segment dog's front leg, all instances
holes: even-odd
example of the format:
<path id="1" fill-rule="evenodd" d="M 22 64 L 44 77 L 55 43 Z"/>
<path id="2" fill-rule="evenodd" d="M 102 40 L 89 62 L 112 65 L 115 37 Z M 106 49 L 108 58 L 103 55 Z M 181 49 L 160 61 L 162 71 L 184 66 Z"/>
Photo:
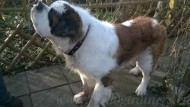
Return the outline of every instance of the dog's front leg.
<path id="1" fill-rule="evenodd" d="M 109 100 L 111 96 L 112 92 L 111 87 L 109 86 L 102 85 L 104 84 L 100 81 L 97 81 L 95 86 L 93 94 L 92 93 L 91 99 L 87 107 L 105 107 L 105 104 L 108 103 Z"/>
<path id="2" fill-rule="evenodd" d="M 79 74 L 82 81 L 83 87 L 83 91 L 78 93 L 78 94 L 75 95 L 73 101 L 77 104 L 81 104 L 86 101 L 89 101 L 90 98 L 94 88 L 95 84 L 95 80 L 91 79 L 92 78 L 85 76 L 87 75 Z"/>

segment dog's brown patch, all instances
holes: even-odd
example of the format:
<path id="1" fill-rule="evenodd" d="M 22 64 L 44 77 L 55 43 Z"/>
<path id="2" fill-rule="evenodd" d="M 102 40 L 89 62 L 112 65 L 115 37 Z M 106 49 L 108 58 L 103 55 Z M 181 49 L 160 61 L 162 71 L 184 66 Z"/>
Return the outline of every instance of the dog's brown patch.
<path id="1" fill-rule="evenodd" d="M 91 96 L 87 93 L 83 91 L 77 94 L 80 94 L 83 102 L 84 103 L 88 101 L 89 101 L 90 97 Z"/>
<path id="2" fill-rule="evenodd" d="M 121 24 L 117 24 L 115 25 L 117 33 L 119 40 L 119 46 L 116 55 L 117 58 L 119 63 L 121 63 L 125 60 L 128 60 L 132 58 L 146 49 L 147 47 L 152 46 L 153 46 L 152 49 L 154 55 L 153 56 L 159 57 L 165 48 L 166 37 L 166 33 L 164 29 L 161 25 L 157 24 L 154 28 L 153 25 L 153 19 L 146 17 L 137 17 L 132 21 L 132 25 L 130 26 L 126 26 Z"/>
<path id="3" fill-rule="evenodd" d="M 59 21 L 58 17 L 54 15 L 52 15 L 52 20 L 53 24 L 52 22 L 53 25 L 51 26 L 55 26 Z"/>
<path id="4" fill-rule="evenodd" d="M 166 29 L 165 31 L 162 26 L 157 26 L 155 29 L 156 32 L 158 32 L 153 35 L 156 36 L 160 37 L 159 40 L 158 40 L 151 46 L 152 48 L 152 53 L 154 57 L 153 58 L 154 63 L 156 63 L 159 57 L 160 55 L 161 57 L 161 54 L 165 51 L 167 42 L 167 38 L 165 37 L 167 37 L 166 33 Z"/>
<path id="5" fill-rule="evenodd" d="M 67 37 L 71 39 L 71 43 L 75 42 L 80 40 L 81 38 L 86 32 L 82 32 L 82 21 L 78 13 L 79 12 L 76 12 L 73 8 L 66 4 L 64 5 L 67 10 L 66 11 L 62 13 L 58 13 L 55 9 L 51 8 L 48 14 L 49 24 L 50 24 L 51 32 L 54 36 L 63 37 Z"/>
<path id="6" fill-rule="evenodd" d="M 104 86 L 104 87 L 108 87 L 108 86 L 112 85 L 113 81 L 116 79 L 116 75 L 115 72 L 116 74 L 116 69 L 115 69 L 113 70 L 112 70 L 106 75 L 102 78 L 101 77 L 101 81 Z"/>
<path id="7" fill-rule="evenodd" d="M 75 10 L 70 7 L 71 6 L 66 5 L 67 7 L 70 11 L 70 17 L 69 15 L 70 19 L 73 19 L 70 21 L 74 21 L 70 23 L 76 23 L 77 26 L 76 25 L 77 29 L 76 27 L 76 31 L 72 31 L 75 32 L 75 34 L 76 34 L 72 40 L 72 42 L 75 42 L 80 40 L 83 35 L 85 35 L 86 32 L 82 32 L 82 26 L 83 28 L 82 21 L 79 15 Z"/>

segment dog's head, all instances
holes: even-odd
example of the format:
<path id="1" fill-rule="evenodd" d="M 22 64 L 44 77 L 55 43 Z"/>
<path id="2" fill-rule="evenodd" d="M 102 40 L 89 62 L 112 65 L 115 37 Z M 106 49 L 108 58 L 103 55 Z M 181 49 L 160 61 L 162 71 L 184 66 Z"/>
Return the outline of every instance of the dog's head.
<path id="1" fill-rule="evenodd" d="M 82 23 L 79 15 L 71 6 L 68 2 L 62 1 L 57 1 L 53 2 L 50 6 L 45 5 L 42 1 L 40 1 L 36 4 L 35 4 L 31 10 L 31 19 L 33 23 L 35 30 L 43 37 L 50 37 L 48 38 L 55 37 L 65 37 L 72 38 L 74 39 L 77 35 L 81 34 Z"/>

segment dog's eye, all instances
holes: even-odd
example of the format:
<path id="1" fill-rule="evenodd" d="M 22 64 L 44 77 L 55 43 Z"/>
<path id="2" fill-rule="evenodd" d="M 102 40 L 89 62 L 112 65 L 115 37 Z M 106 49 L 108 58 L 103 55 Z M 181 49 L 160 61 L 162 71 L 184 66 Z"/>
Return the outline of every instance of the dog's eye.
<path id="1" fill-rule="evenodd" d="M 57 26 L 57 24 L 60 20 L 60 14 L 56 11 L 53 9 L 51 9 L 48 14 L 48 16 L 50 23 L 50 27 L 54 27 L 56 24 Z"/>

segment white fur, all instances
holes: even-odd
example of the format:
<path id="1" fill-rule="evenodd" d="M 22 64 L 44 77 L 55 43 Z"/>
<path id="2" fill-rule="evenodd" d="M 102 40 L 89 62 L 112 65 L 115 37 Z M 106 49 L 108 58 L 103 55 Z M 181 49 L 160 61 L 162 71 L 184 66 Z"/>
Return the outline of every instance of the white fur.
<path id="1" fill-rule="evenodd" d="M 68 62 L 70 67 L 72 67 L 72 65 L 75 65 L 76 71 L 79 71 L 91 76 L 95 78 L 100 78 L 105 75 L 113 68 L 117 65 L 116 61 L 113 57 L 117 49 L 118 45 L 118 38 L 116 34 L 115 30 L 113 26 L 108 24 L 105 24 L 98 20 L 94 17 L 89 14 L 89 12 L 83 9 L 73 5 L 68 4 L 67 2 L 62 1 L 58 1 L 53 3 L 50 7 L 47 7 L 47 10 L 51 10 L 49 8 L 60 9 L 59 11 L 65 11 L 64 5 L 62 4 L 67 4 L 71 6 L 74 10 L 78 12 L 82 21 L 83 29 L 82 27 L 83 32 L 86 32 L 90 23 L 90 27 L 91 25 L 88 35 L 83 43 L 83 44 L 75 54 L 75 58 L 68 58 L 71 56 L 67 56 L 65 57 L 69 60 L 73 60 Z M 50 33 L 49 23 L 47 17 L 47 13 L 48 11 L 44 11 L 44 12 L 38 15 L 35 15 L 36 12 L 31 12 L 33 17 L 31 17 L 35 27 L 38 33 L 42 36 L 48 37 L 59 49 L 56 49 L 63 53 L 67 51 L 72 48 L 75 44 L 69 44 L 69 41 L 61 38 L 56 38 L 52 35 Z M 38 25 L 42 25 L 40 27 L 36 26 Z M 43 22 L 41 19 L 43 16 Z M 58 8 L 61 6 L 63 8 Z"/>
<path id="2" fill-rule="evenodd" d="M 61 14 L 66 11 L 66 8 L 64 6 L 60 6 L 58 5 L 65 4 L 69 5 L 69 3 L 64 1 L 57 1 L 53 3 L 50 5 L 50 8 L 54 8 L 57 12 Z"/>
<path id="3" fill-rule="evenodd" d="M 49 7 L 45 5 L 44 10 L 40 13 L 37 12 L 36 9 L 32 8 L 31 10 L 31 14 L 30 16 L 32 20 L 33 24 L 33 25 L 35 29 L 41 36 L 46 37 L 50 37 L 51 34 L 50 31 L 49 23 L 48 18 Z M 34 7 L 36 6 L 35 4 Z"/>
<path id="4" fill-rule="evenodd" d="M 117 60 L 114 56 L 117 50 L 119 45 L 119 40 L 115 28 L 112 24 L 106 22 L 102 22 L 97 19 L 91 15 L 90 15 L 88 11 L 76 6 L 70 4 L 64 1 L 58 1 L 53 3 L 50 7 L 46 6 L 42 12 L 37 12 L 34 5 L 31 11 L 31 18 L 34 26 L 37 32 L 42 36 L 47 38 L 52 41 L 56 48 L 59 53 L 63 53 L 73 48 L 76 43 L 70 43 L 70 39 L 68 38 L 54 37 L 50 32 L 48 17 L 48 13 L 51 7 L 56 10 L 60 13 L 67 11 L 63 4 L 67 4 L 76 11 L 79 15 L 82 21 L 82 30 L 85 34 L 90 24 L 90 29 L 86 38 L 80 48 L 75 52 L 74 57 L 72 56 L 64 55 L 66 59 L 67 66 L 79 74 L 81 78 L 83 85 L 91 89 L 94 89 L 91 99 L 87 107 L 98 107 L 101 105 L 104 107 L 109 100 L 111 96 L 111 87 L 104 87 L 100 80 L 104 76 L 109 73 L 109 71 L 118 66 L 117 64 Z M 139 58 L 139 64 L 143 73 L 143 78 L 141 83 L 136 91 L 137 95 L 143 95 L 146 93 L 146 89 L 149 79 L 149 73 L 151 70 L 152 57 L 149 50 L 147 50 L 141 54 Z M 77 103 L 82 103 L 81 93 L 75 95 L 73 100 Z M 129 27 L 132 25 L 132 20 L 122 23 L 122 24 Z"/>
<path id="5" fill-rule="evenodd" d="M 100 107 L 100 105 L 103 107 L 105 107 L 105 104 L 108 103 L 109 99 L 111 98 L 111 94 L 112 92 L 110 87 L 104 87 L 102 83 L 99 81 L 97 81 L 97 82 L 94 89 L 93 93 L 91 97 L 91 99 L 87 107 Z"/>
<path id="6" fill-rule="evenodd" d="M 73 101 L 77 104 L 82 104 L 84 102 L 83 99 L 83 95 L 84 93 L 88 93 L 88 94 L 92 92 L 90 91 L 93 91 L 95 84 L 95 80 L 93 79 L 89 76 L 87 76 L 81 73 L 79 73 L 80 77 L 82 81 L 83 87 L 83 91 L 78 93 L 78 94 L 75 95 Z"/>
<path id="7" fill-rule="evenodd" d="M 148 47 L 145 51 L 140 54 L 138 60 L 138 65 L 137 65 L 140 69 L 140 71 L 142 71 L 143 76 L 142 80 L 140 84 L 136 90 L 136 94 L 139 96 L 144 96 L 146 93 L 146 89 L 150 79 L 150 72 L 152 71 L 153 67 L 153 58 L 151 50 L 151 47 Z"/>
<path id="8" fill-rule="evenodd" d="M 122 25 L 130 27 L 131 25 L 132 27 L 132 24 L 133 20 L 128 20 L 130 21 L 126 21 L 122 23 Z"/>
<path id="9" fill-rule="evenodd" d="M 152 26 L 155 28 L 158 24 L 158 21 L 154 19 L 153 20 Z"/>
<path id="10" fill-rule="evenodd" d="M 133 75 L 138 75 L 140 72 L 140 68 L 137 60 L 136 63 L 136 67 L 132 69 L 131 69 L 129 73 Z"/>
<path id="11" fill-rule="evenodd" d="M 81 8 L 74 6 L 72 6 L 79 14 L 81 18 L 83 25 L 83 29 L 85 33 L 87 30 L 88 25 L 90 24 L 90 30 L 87 37 L 83 43 L 83 44 L 75 54 L 75 57 L 80 64 L 76 64 L 79 66 L 81 72 L 82 70 L 85 74 L 90 75 L 95 78 L 100 78 L 104 75 L 105 75 L 112 69 L 117 65 L 116 59 L 114 58 L 113 57 L 117 49 L 118 45 L 118 38 L 114 29 L 113 25 L 106 23 L 108 24 L 104 24 L 107 22 L 102 22 L 98 20 L 94 17 L 89 14 L 88 11 L 85 10 Z M 85 65 L 89 64 L 88 65 L 88 66 Z"/>
<path id="12" fill-rule="evenodd" d="M 80 73 L 80 77 L 82 81 L 83 85 L 87 85 L 89 89 L 94 89 L 95 84 L 95 80 L 93 79 L 92 78 L 92 77 L 84 75 L 85 74 Z"/>
<path id="13" fill-rule="evenodd" d="M 81 93 L 76 94 L 73 99 L 73 101 L 77 104 L 82 104 L 83 102 L 83 97 L 82 99 L 83 95 L 83 92 L 79 92 Z"/>

